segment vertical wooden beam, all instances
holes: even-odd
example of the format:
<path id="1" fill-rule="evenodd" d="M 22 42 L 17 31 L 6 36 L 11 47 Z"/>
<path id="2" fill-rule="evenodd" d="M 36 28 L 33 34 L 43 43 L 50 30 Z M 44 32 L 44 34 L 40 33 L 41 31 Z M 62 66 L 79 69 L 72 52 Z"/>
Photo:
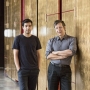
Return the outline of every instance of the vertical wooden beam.
<path id="1" fill-rule="evenodd" d="M 25 0 L 21 0 L 21 22 L 25 17 Z M 23 33 L 22 26 L 21 24 L 21 33 Z"/>
<path id="2" fill-rule="evenodd" d="M 62 20 L 62 0 L 58 0 L 58 13 L 61 13 L 59 14 L 58 15 L 58 19 Z"/>
<path id="3" fill-rule="evenodd" d="M 37 38 L 38 36 L 38 0 L 36 0 L 36 4 L 37 10 L 36 8 L 37 14 L 37 22 L 36 20 L 37 24 Z M 38 90 L 38 80 L 37 83 L 36 90 Z"/>
<path id="4" fill-rule="evenodd" d="M 58 16 L 59 21 L 60 19 L 60 0 L 58 0 L 58 14 L 59 12 Z"/>
<path id="5" fill-rule="evenodd" d="M 38 0 L 37 1 L 37 37 L 38 35 Z"/>
<path id="6" fill-rule="evenodd" d="M 37 37 L 38 35 L 38 0 L 37 1 Z"/>
<path id="7" fill-rule="evenodd" d="M 62 20 L 62 0 L 58 0 L 58 11 L 59 15 L 58 13 L 58 19 L 61 20 Z M 59 90 L 60 90 L 60 84 L 59 82 L 58 89 Z"/>

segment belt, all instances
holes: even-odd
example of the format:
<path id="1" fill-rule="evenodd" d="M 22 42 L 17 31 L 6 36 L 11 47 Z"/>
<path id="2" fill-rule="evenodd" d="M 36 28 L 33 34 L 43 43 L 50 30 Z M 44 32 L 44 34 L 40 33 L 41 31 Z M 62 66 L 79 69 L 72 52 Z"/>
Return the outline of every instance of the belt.
<path id="1" fill-rule="evenodd" d="M 60 64 L 50 63 L 53 65 L 57 67 L 71 67 L 68 65 Z"/>

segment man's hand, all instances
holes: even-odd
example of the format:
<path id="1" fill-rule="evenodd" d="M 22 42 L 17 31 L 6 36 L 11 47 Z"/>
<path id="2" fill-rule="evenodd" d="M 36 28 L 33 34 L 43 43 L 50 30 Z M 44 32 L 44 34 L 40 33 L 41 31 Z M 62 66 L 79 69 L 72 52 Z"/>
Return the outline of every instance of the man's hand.
<path id="1" fill-rule="evenodd" d="M 21 70 L 19 69 L 21 68 L 17 68 L 17 71 Z"/>
<path id="2" fill-rule="evenodd" d="M 58 55 L 58 51 L 54 51 L 51 53 Z"/>

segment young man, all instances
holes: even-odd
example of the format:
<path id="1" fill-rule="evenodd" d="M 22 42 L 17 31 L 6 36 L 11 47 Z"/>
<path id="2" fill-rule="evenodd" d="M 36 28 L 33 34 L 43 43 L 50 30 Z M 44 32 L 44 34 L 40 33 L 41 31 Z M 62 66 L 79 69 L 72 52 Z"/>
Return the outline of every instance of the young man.
<path id="1" fill-rule="evenodd" d="M 20 90 L 35 90 L 37 81 L 38 79 L 39 70 L 40 56 L 40 52 L 39 50 L 41 49 L 41 45 L 39 40 L 38 37 L 37 37 L 33 35 L 31 35 L 32 25 L 33 24 L 31 20 L 30 19 L 26 19 L 22 21 L 23 34 L 16 36 L 14 41 L 13 45 L 12 49 L 13 47 L 14 60 L 18 74 L 18 78 L 20 87 Z"/>
<path id="2" fill-rule="evenodd" d="M 61 89 L 59 90 L 71 90 L 71 70 L 70 65 L 72 57 L 76 52 L 77 48 L 76 45 L 76 41 L 75 37 L 70 36 L 66 34 L 66 30 L 64 21 L 60 20 L 56 20 L 54 23 L 54 27 L 57 34 L 57 36 L 49 40 L 46 47 L 46 56 L 48 60 L 49 58 L 50 62 L 48 69 L 48 86 L 49 90 L 58 90 L 58 85 L 60 82 L 60 87 Z"/>

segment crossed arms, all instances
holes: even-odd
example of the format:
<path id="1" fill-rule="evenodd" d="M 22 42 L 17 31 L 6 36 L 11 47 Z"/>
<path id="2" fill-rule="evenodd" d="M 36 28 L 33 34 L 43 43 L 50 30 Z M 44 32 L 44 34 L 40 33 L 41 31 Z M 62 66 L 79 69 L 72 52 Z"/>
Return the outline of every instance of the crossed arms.
<path id="1" fill-rule="evenodd" d="M 52 59 L 53 60 L 58 59 L 56 60 L 60 59 L 58 60 L 63 59 L 69 57 L 67 56 L 72 56 L 72 51 L 69 49 L 61 51 L 54 51 L 47 56 L 47 59 Z"/>

